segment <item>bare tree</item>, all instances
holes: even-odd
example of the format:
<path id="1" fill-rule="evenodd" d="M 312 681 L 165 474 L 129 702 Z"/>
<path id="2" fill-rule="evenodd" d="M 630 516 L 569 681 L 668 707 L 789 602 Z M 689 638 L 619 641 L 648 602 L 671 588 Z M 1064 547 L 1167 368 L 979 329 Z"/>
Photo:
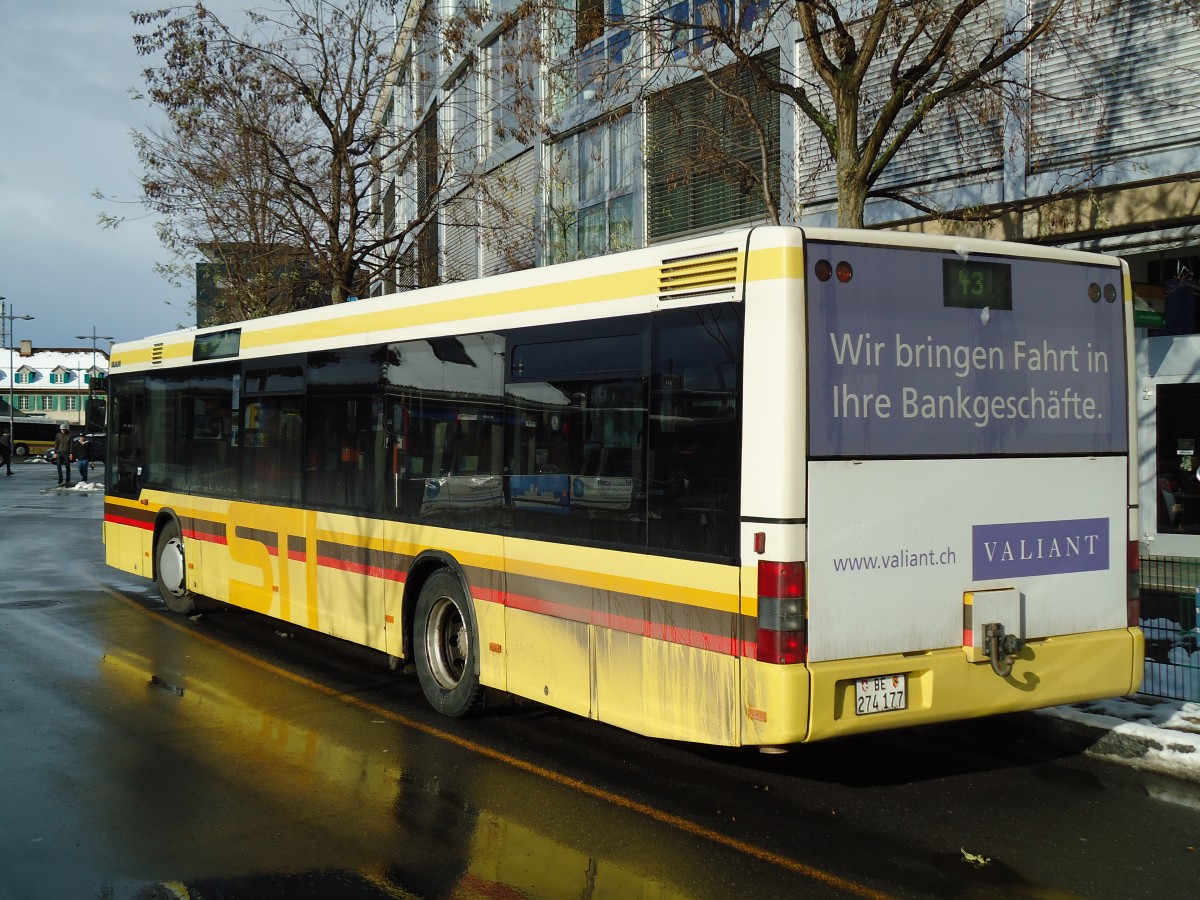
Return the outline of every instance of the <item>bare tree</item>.
<path id="1" fill-rule="evenodd" d="M 945 210 L 887 177 L 899 164 L 919 168 L 922 154 L 954 144 L 967 165 L 985 144 L 998 161 L 1029 118 L 1031 106 L 1056 99 L 1035 94 L 1023 72 L 1014 68 L 1026 53 L 1053 39 L 1062 47 L 1073 29 L 1087 26 L 1100 12 L 1076 1 L 1068 17 L 1062 0 L 1015 4 L 998 0 L 651 0 L 636 12 L 626 3 L 618 16 L 602 0 L 579 0 L 576 18 L 549 17 L 576 35 L 577 46 L 611 30 L 629 32 L 644 55 L 634 65 L 627 56 L 619 61 L 624 74 L 611 69 L 606 84 L 609 96 L 641 97 L 652 106 L 675 106 L 665 121 L 698 134 L 686 158 L 671 161 L 675 181 L 720 177 L 742 195 L 755 194 L 757 217 L 778 223 L 804 202 L 814 184 L 835 180 L 839 225 L 862 228 L 868 199 L 886 197 L 923 212 L 959 219 L 979 215 L 979 210 Z M 797 178 L 779 180 L 777 123 L 781 101 L 797 121 L 799 159 L 781 161 Z M 1085 165 L 1061 190 L 1078 189 L 1093 174 Z M 674 90 L 684 81 L 701 87 L 686 93 Z M 686 108 L 688 102 L 704 107 L 700 112 Z"/>
<path id="2" fill-rule="evenodd" d="M 422 278 L 401 271 L 420 266 L 413 246 L 435 219 L 444 189 L 484 175 L 453 165 L 454 137 L 439 133 L 436 108 L 416 105 L 403 123 L 393 117 L 392 93 L 408 82 L 427 78 L 407 53 L 418 45 L 449 56 L 484 14 L 471 6 L 451 18 L 438 18 L 435 3 L 396 4 L 393 0 L 280 0 L 276 11 L 248 10 L 238 22 L 225 22 L 203 4 L 133 14 L 137 52 L 155 61 L 143 73 L 146 100 L 165 114 L 166 126 L 134 134 L 142 167 L 143 205 L 160 219 L 161 241 L 185 267 L 201 252 L 221 271 L 223 306 L 216 317 L 229 319 L 342 300 L 365 293 L 373 282 L 418 283 Z M 423 96 L 428 85 L 416 84 L 414 90 Z"/>

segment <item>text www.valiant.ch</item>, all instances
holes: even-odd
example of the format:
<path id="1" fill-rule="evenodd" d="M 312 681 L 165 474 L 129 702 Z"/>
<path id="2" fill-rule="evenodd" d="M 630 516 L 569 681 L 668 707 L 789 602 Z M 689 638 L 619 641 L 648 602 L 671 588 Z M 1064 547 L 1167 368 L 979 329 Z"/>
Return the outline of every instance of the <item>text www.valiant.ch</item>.
<path id="1" fill-rule="evenodd" d="M 833 563 L 835 572 L 848 572 L 880 569 L 885 570 L 953 565 L 957 560 L 957 554 L 951 547 L 944 550 L 919 551 L 903 550 L 893 554 L 885 554 L 835 557 Z"/>

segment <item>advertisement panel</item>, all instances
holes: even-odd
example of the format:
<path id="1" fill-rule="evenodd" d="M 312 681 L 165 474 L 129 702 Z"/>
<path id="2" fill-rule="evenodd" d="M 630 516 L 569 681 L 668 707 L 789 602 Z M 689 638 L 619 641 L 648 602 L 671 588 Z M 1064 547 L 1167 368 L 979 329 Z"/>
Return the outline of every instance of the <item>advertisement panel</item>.
<path id="1" fill-rule="evenodd" d="M 1029 639 L 1125 626 L 1125 461 L 1121 456 L 1048 457 L 1032 467 L 1027 459 L 1004 458 L 813 461 L 809 468 L 809 557 L 806 571 L 809 608 L 809 659 L 817 661 L 953 647 L 962 643 L 966 592 L 1008 589 L 1020 594 L 1021 622 L 1006 625 Z"/>
<path id="2" fill-rule="evenodd" d="M 809 242 L 806 257 L 809 364 L 810 454 L 822 458 L 855 457 L 1018 455 L 1124 452 L 1127 448 L 1123 297 L 1121 268 L 892 248 Z M 833 274 L 824 282 L 813 275 L 818 259 L 853 275 L 845 282 Z"/>

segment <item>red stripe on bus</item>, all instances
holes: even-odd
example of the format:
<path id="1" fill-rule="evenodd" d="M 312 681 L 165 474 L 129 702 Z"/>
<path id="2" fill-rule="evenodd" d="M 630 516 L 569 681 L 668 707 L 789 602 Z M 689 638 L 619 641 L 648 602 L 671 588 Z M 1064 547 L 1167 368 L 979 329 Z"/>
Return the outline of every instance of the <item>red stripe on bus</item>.
<path id="1" fill-rule="evenodd" d="M 220 545 L 227 545 L 226 535 L 222 534 L 190 530 L 185 530 L 183 535 L 187 538 L 194 539 L 198 541 L 212 543 Z"/>
<path id="2" fill-rule="evenodd" d="M 308 563 L 308 554 L 301 550 L 288 550 L 288 559 L 294 563 Z M 280 547 L 275 544 L 263 544 L 263 541 L 253 541 L 257 544 L 262 544 L 266 549 L 266 553 L 269 557 L 280 558 Z M 218 544 L 224 544 L 225 540 L 222 538 L 217 540 Z M 368 576 L 372 573 L 368 571 Z"/>
<path id="3" fill-rule="evenodd" d="M 474 598 L 480 600 L 501 605 L 506 605 L 507 594 L 501 590 L 472 586 L 472 594 Z"/>
<path id="4" fill-rule="evenodd" d="M 510 607 L 539 614 L 598 626 L 691 647 L 733 655 L 738 647 L 734 637 L 703 632 L 595 610 L 587 610 L 546 600 L 513 594 L 506 594 L 506 603 Z"/>
<path id="5" fill-rule="evenodd" d="M 378 566 L 370 566 L 348 560 L 337 559 L 325 556 L 318 556 L 318 565 L 346 572 L 380 578 L 403 584 L 406 580 L 407 573 L 392 569 L 388 569 Z"/>
<path id="6" fill-rule="evenodd" d="M 146 522 L 127 518 L 113 514 L 105 514 L 104 521 L 111 524 L 122 525 L 139 528 L 145 530 L 152 530 L 153 526 L 153 522 Z"/>

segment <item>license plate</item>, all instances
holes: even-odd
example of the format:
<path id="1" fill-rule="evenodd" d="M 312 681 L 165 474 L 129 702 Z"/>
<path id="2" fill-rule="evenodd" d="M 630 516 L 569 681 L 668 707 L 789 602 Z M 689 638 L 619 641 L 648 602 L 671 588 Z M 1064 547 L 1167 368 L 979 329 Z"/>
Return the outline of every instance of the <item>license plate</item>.
<path id="1" fill-rule="evenodd" d="M 883 712 L 906 709 L 907 703 L 907 674 L 892 674 L 858 679 L 855 683 L 856 715 L 866 715 Z"/>

